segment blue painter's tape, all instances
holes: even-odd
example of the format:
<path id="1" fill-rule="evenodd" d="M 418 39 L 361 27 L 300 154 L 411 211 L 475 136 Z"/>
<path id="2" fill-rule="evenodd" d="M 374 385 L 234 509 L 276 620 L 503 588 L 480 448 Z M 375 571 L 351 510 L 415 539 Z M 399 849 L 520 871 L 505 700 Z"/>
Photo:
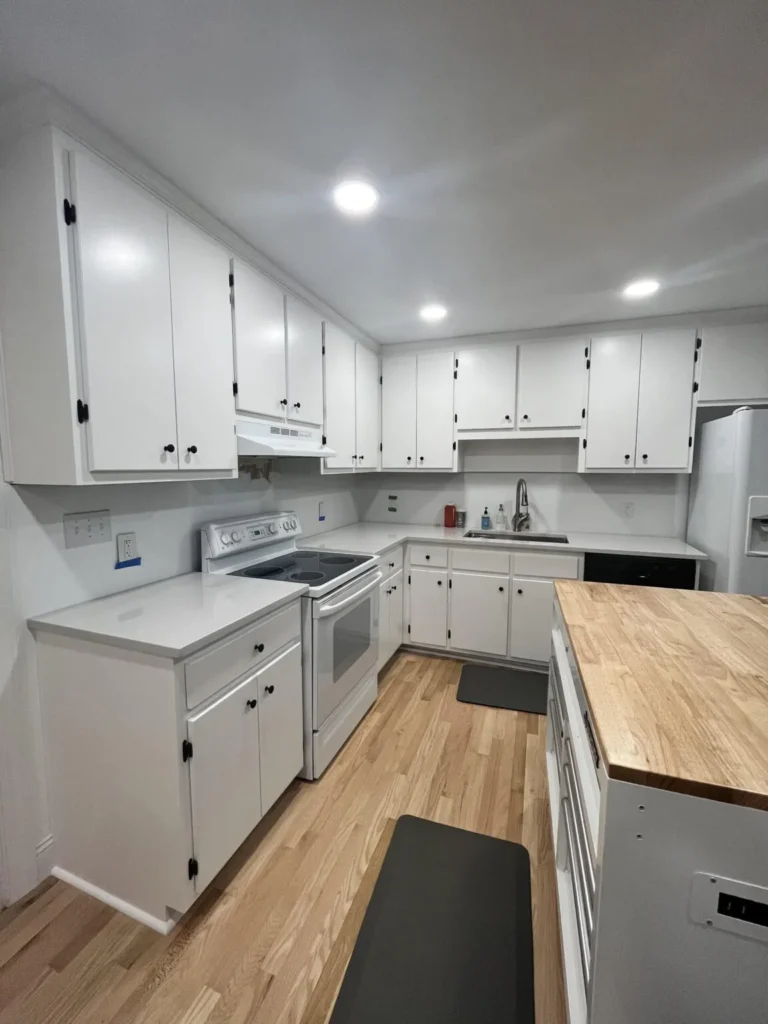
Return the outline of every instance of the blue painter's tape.
<path id="1" fill-rule="evenodd" d="M 115 563 L 115 569 L 120 569 L 137 566 L 141 565 L 142 560 L 141 557 L 139 557 L 121 562 Z"/>
<path id="2" fill-rule="evenodd" d="M 319 516 L 319 521 L 322 522 L 326 520 L 326 518 L 323 514 L 323 516 Z"/>

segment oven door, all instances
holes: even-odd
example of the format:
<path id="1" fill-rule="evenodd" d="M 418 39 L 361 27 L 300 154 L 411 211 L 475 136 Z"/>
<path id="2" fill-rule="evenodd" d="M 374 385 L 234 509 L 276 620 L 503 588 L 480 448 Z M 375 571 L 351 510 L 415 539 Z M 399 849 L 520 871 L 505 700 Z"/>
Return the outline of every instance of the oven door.
<path id="1" fill-rule="evenodd" d="M 313 602 L 313 727 L 316 732 L 351 691 L 356 687 L 377 664 L 379 639 L 379 584 L 383 576 L 382 571 L 375 571 L 355 580 L 340 590 Z"/>

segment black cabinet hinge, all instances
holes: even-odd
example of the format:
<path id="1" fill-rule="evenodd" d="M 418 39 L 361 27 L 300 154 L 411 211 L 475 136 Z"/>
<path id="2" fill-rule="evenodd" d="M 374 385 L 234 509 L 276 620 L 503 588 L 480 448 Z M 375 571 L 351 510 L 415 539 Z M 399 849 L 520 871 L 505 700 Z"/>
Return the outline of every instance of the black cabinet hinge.
<path id="1" fill-rule="evenodd" d="M 188 739 L 184 739 L 182 743 L 182 759 L 185 763 L 192 758 L 193 754 L 193 747 L 192 743 Z"/>
<path id="2" fill-rule="evenodd" d="M 690 449 L 692 446 L 693 441 L 693 437 L 689 435 L 688 446 Z"/>
<path id="3" fill-rule="evenodd" d="M 453 588 L 452 587 L 452 581 L 450 578 L 448 582 L 449 589 Z"/>
<path id="4" fill-rule="evenodd" d="M 190 880 L 197 876 L 199 872 L 198 860 L 194 858 L 190 858 L 188 862 L 188 876 Z"/>
<path id="5" fill-rule="evenodd" d="M 698 350 L 695 350 L 694 355 L 694 363 L 697 363 L 698 361 Z"/>
<path id="6" fill-rule="evenodd" d="M 234 288 L 234 274 L 230 273 L 228 277 L 229 286 Z"/>
<path id="7" fill-rule="evenodd" d="M 76 223 L 77 215 L 76 206 L 67 199 L 63 199 L 63 213 L 65 224 L 69 226 Z"/>
<path id="8" fill-rule="evenodd" d="M 698 392 L 699 388 L 699 384 L 698 382 L 694 382 L 693 387 L 693 393 L 694 393 Z"/>
<path id="9" fill-rule="evenodd" d="M 380 452 L 383 452 L 383 444 L 384 443 L 380 442 L 379 449 Z"/>
<path id="10" fill-rule="evenodd" d="M 383 375 L 380 375 L 379 382 L 381 387 L 382 385 L 383 387 Z"/>
<path id="11" fill-rule="evenodd" d="M 458 417 L 456 413 L 454 416 L 454 422 L 457 423 L 458 421 Z"/>
<path id="12" fill-rule="evenodd" d="M 321 440 L 322 445 L 326 445 L 327 441 L 327 437 L 326 435 L 322 435 Z"/>
<path id="13" fill-rule="evenodd" d="M 76 412 L 78 423 L 82 424 L 89 420 L 89 406 L 80 399 L 78 399 L 76 405 Z"/>
<path id="14" fill-rule="evenodd" d="M 696 350 L 700 349 L 702 346 L 702 341 L 701 337 L 697 337 L 696 340 Z"/>
<path id="15" fill-rule="evenodd" d="M 408 579 L 408 583 L 410 586 L 411 582 L 411 577 L 409 574 Z"/>
<path id="16" fill-rule="evenodd" d="M 411 633 L 411 628 L 410 623 L 407 628 L 408 635 L 409 634 Z"/>
<path id="17" fill-rule="evenodd" d="M 233 395 L 236 396 L 238 395 L 238 384 L 235 380 L 235 382 L 233 382 Z"/>
<path id="18" fill-rule="evenodd" d="M 586 364 L 586 369 L 589 370 L 591 366 L 591 360 L 589 359 L 587 359 Z"/>
<path id="19" fill-rule="evenodd" d="M 455 369 L 453 375 L 454 379 L 457 379 L 458 373 Z"/>
<path id="20" fill-rule="evenodd" d="M 585 358 L 588 357 L 589 353 L 589 351 L 588 346 L 586 347 L 584 352 Z"/>
<path id="21" fill-rule="evenodd" d="M 322 353 L 324 356 L 326 352 L 326 348 L 324 344 L 322 346 Z"/>
<path id="22" fill-rule="evenodd" d="M 450 639 L 451 639 L 451 632 L 450 628 L 447 632 L 447 638 Z"/>
<path id="23" fill-rule="evenodd" d="M 582 446 L 585 450 L 587 446 L 587 440 L 585 437 L 582 442 Z"/>
<path id="24" fill-rule="evenodd" d="M 582 408 L 581 415 L 582 419 L 584 419 L 586 415 L 586 409 L 584 408 Z"/>
<path id="25" fill-rule="evenodd" d="M 457 443 L 455 440 L 453 443 L 453 450 L 455 451 L 457 447 Z"/>

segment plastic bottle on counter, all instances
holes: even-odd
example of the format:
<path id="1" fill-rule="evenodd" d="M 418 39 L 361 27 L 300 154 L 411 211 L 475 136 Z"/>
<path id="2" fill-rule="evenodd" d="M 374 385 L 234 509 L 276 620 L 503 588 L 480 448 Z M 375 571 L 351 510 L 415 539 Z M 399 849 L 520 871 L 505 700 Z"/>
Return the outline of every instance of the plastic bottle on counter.
<path id="1" fill-rule="evenodd" d="M 485 530 L 489 530 L 492 528 L 492 524 L 491 517 L 489 513 L 488 507 L 486 506 L 482 515 L 481 520 L 481 529 Z"/>
<path id="2" fill-rule="evenodd" d="M 508 526 L 507 517 L 505 513 L 503 503 L 500 503 L 495 519 L 495 525 L 497 530 L 507 530 Z"/>

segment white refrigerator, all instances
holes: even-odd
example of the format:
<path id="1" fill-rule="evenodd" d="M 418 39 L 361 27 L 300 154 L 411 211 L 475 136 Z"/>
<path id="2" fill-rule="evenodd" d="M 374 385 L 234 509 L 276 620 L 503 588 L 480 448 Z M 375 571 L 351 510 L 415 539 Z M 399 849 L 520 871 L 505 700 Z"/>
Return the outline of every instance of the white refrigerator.
<path id="1" fill-rule="evenodd" d="M 687 541 L 709 554 L 709 562 L 702 563 L 700 585 L 702 589 L 764 596 L 768 596 L 768 409 L 741 407 L 726 417 L 703 424 L 697 447 L 691 482 Z"/>

